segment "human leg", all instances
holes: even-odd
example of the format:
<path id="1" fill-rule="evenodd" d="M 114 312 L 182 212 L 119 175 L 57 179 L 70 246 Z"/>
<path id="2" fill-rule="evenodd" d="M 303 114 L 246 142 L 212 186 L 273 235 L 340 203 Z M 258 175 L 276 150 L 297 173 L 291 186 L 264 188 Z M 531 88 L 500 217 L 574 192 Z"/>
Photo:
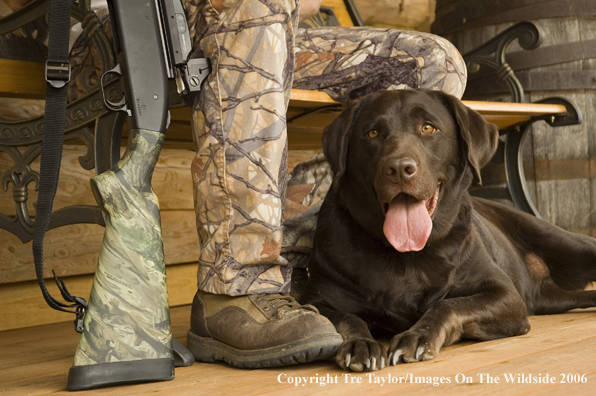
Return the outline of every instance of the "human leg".
<path id="1" fill-rule="evenodd" d="M 465 88 L 467 77 L 467 71 L 463 59 L 456 48 L 444 38 L 428 33 L 390 29 L 365 27 L 356 27 L 350 28 L 335 27 L 327 28 L 298 29 L 296 37 L 296 63 L 293 88 L 325 91 L 334 98 L 343 102 L 383 89 L 395 89 L 424 88 L 440 90 L 461 98 Z"/>
<path id="2" fill-rule="evenodd" d="M 193 128 L 197 155 L 192 164 L 198 229 L 201 248 L 199 263 L 199 288 L 207 292 L 232 295 L 261 293 L 288 292 L 288 281 L 291 269 L 279 254 L 281 243 L 281 221 L 286 179 L 286 147 L 285 110 L 289 97 L 294 55 L 286 49 L 292 47 L 294 34 L 292 21 L 293 5 L 280 1 L 276 7 L 287 7 L 283 10 L 269 10 L 263 1 L 231 1 L 224 12 L 217 14 L 208 3 L 201 9 L 199 25 L 208 27 L 197 40 L 205 56 L 212 60 L 212 72 L 193 108 Z"/>
<path id="3" fill-rule="evenodd" d="M 293 46 L 297 16 L 295 0 L 233 0 L 225 3 L 226 9 L 218 14 L 207 0 L 191 4 L 189 23 L 194 39 L 195 56 L 205 56 L 211 60 L 212 71 L 192 109 L 193 133 L 197 154 L 192 164 L 198 232 L 201 245 L 198 276 L 199 291 L 194 299 L 188 343 L 197 358 L 204 361 L 224 360 L 233 365 L 245 367 L 258 367 L 290 364 L 333 355 L 341 342 L 341 338 L 327 319 L 318 314 L 314 308 L 301 306 L 289 296 L 291 268 L 280 254 L 282 235 L 282 221 L 287 175 L 287 149 L 285 119 L 294 66 Z"/>

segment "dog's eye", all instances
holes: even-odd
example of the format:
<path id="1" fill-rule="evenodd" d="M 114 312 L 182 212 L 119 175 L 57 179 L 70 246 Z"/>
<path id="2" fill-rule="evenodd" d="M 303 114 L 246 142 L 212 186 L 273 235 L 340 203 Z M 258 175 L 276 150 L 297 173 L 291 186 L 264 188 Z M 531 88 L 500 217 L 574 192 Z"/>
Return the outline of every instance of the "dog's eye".
<path id="1" fill-rule="evenodd" d="M 434 133 L 437 129 L 433 126 L 430 124 L 427 123 L 422 126 L 421 131 L 426 134 L 430 134 Z"/>
<path id="2" fill-rule="evenodd" d="M 368 131 L 366 135 L 370 138 L 373 139 L 377 138 L 379 135 L 379 134 L 375 129 Z"/>

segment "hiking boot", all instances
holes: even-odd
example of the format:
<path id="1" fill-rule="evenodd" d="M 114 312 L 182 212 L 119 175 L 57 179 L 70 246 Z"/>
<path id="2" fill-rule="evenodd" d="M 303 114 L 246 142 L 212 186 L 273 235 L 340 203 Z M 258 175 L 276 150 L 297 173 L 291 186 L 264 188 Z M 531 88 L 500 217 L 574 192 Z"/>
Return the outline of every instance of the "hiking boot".
<path id="1" fill-rule="evenodd" d="M 188 333 L 187 343 L 189 349 L 198 361 L 208 362 L 223 361 L 236 367 L 249 368 L 276 367 L 309 362 L 334 357 L 343 340 L 329 320 L 320 314 L 313 305 L 301 305 L 292 297 L 286 294 L 265 294 L 236 297 L 214 294 L 198 291 L 193 302 L 191 317 L 191 328 Z"/>

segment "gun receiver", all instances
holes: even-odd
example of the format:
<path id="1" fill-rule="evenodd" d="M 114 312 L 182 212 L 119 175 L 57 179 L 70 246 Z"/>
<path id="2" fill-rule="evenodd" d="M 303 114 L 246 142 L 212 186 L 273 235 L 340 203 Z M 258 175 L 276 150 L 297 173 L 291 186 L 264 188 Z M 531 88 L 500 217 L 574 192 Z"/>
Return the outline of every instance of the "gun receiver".
<path id="1" fill-rule="evenodd" d="M 132 118 L 132 127 L 158 131 L 164 131 L 167 123 L 167 106 L 168 90 L 167 79 L 175 79 L 178 93 L 185 97 L 199 91 L 210 70 L 209 59 L 203 58 L 187 60 L 191 50 L 190 36 L 185 14 L 180 0 L 139 0 L 119 1 L 113 0 L 108 2 L 112 21 L 114 41 L 118 63 L 116 67 L 102 75 L 100 84 L 103 91 L 105 77 L 114 74 L 124 77 L 125 98 L 118 102 L 113 102 L 104 96 L 105 106 L 114 111 L 126 111 Z"/>

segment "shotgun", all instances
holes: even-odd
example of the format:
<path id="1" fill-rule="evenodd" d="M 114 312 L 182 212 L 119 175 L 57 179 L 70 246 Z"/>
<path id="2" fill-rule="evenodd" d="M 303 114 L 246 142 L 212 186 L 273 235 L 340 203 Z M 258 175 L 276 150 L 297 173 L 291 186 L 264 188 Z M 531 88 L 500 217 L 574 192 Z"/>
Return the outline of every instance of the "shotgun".
<path id="1" fill-rule="evenodd" d="M 199 90 L 210 69 L 207 59 L 187 60 L 191 46 L 186 18 L 180 0 L 108 0 L 117 64 L 115 68 L 104 73 L 99 81 L 102 89 L 108 79 L 117 77 L 122 85 L 124 96 L 120 102 L 113 102 L 104 96 L 105 106 L 114 111 L 125 111 L 128 115 L 129 135 L 127 149 L 120 161 L 109 170 L 91 179 L 91 187 L 96 200 L 102 210 L 106 225 L 103 243 L 79 342 L 69 374 L 67 389 L 80 390 L 120 384 L 172 380 L 174 376 L 174 354 L 170 320 L 159 206 L 158 200 L 151 187 L 152 174 L 163 144 L 165 131 L 169 122 L 168 101 L 168 80 L 175 80 L 178 92 L 185 97 Z"/>

